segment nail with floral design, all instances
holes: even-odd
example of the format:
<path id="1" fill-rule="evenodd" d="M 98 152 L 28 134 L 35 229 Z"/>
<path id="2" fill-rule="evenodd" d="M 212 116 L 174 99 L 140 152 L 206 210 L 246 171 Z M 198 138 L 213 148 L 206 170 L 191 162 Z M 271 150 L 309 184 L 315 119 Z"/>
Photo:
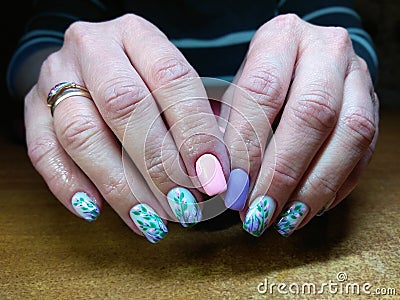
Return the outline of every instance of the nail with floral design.
<path id="1" fill-rule="evenodd" d="M 257 237 L 261 236 L 267 227 L 267 226 L 273 215 L 275 208 L 275 201 L 271 197 L 265 196 L 258 196 L 253 202 L 250 206 L 246 214 L 243 224 L 243 229 L 254 236 Z"/>
<path id="2" fill-rule="evenodd" d="M 78 193 L 74 194 L 71 200 L 72 206 L 77 213 L 85 220 L 90 222 L 95 221 L 98 217 L 100 213 L 100 210 L 95 201 L 90 198 L 86 193 L 82 192 L 76 192 Z"/>
<path id="3" fill-rule="evenodd" d="M 159 216 L 155 212 L 151 207 L 146 204 L 138 204 L 131 208 L 130 212 L 130 216 L 133 221 L 147 239 L 152 243 L 156 243 L 163 239 L 168 232 L 167 228 Z"/>
<path id="4" fill-rule="evenodd" d="M 299 224 L 300 224 L 307 214 L 309 210 L 307 206 L 304 203 L 297 201 L 291 203 L 281 215 L 275 225 L 276 230 L 282 235 L 286 237 L 292 234 Z"/>
<path id="5" fill-rule="evenodd" d="M 178 220 L 181 224 L 181 225 L 185 227 L 189 227 L 194 225 L 201 221 L 202 215 L 200 208 L 191 192 L 187 189 L 182 187 L 177 187 L 170 190 L 167 195 L 168 202 L 173 212 Z"/>

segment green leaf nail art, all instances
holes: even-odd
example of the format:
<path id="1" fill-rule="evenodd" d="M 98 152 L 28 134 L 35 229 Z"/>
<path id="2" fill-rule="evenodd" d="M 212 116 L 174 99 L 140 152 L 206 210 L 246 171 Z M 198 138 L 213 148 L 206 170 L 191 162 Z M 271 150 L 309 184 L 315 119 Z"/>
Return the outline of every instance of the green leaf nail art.
<path id="1" fill-rule="evenodd" d="M 201 220 L 202 214 L 200 209 L 195 199 L 192 194 L 188 189 L 180 187 L 172 188 L 167 195 L 168 202 L 174 214 L 180 223 L 185 227 L 193 226 Z"/>
<path id="2" fill-rule="evenodd" d="M 259 237 L 264 232 L 275 209 L 275 203 L 273 199 L 269 197 L 265 196 L 261 196 L 256 198 L 250 206 L 246 214 L 243 224 L 243 229 L 245 230 L 254 236 Z"/>
<path id="3" fill-rule="evenodd" d="M 77 213 L 84 219 L 91 222 L 97 219 L 100 213 L 100 211 L 97 205 L 96 204 L 86 193 L 82 192 L 75 193 L 71 200 L 72 206 Z"/>
<path id="4" fill-rule="evenodd" d="M 286 237 L 292 234 L 293 232 L 301 222 L 304 218 L 308 212 L 308 207 L 304 203 L 296 201 L 292 203 L 279 218 L 275 225 L 276 230 L 282 235 Z"/>
<path id="5" fill-rule="evenodd" d="M 130 214 L 131 218 L 147 239 L 152 243 L 156 243 L 163 239 L 168 232 L 167 228 L 159 216 L 155 212 L 151 207 L 145 204 L 138 204 L 131 208 Z"/>

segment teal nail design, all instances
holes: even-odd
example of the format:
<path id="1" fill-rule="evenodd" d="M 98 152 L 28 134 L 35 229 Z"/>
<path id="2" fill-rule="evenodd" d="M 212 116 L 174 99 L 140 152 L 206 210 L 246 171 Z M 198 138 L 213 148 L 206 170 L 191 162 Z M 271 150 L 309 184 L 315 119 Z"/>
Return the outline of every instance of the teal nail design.
<path id="1" fill-rule="evenodd" d="M 278 232 L 282 235 L 286 237 L 292 234 L 296 228 L 301 222 L 304 218 L 308 212 L 308 208 L 303 202 L 295 201 L 290 205 L 280 217 L 278 221 L 276 222 L 275 227 Z"/>
<path id="2" fill-rule="evenodd" d="M 270 220 L 273 215 L 275 208 L 275 204 L 274 200 L 270 197 L 264 196 L 258 196 L 253 202 L 250 206 L 246 214 L 243 224 L 243 229 L 254 236 L 257 237 L 261 236 L 265 230 Z"/>
<path id="3" fill-rule="evenodd" d="M 130 212 L 130 216 L 133 221 L 136 225 L 141 231 L 148 240 L 152 243 L 156 243 L 163 239 L 168 232 L 167 228 L 159 216 L 155 212 L 151 207 L 146 204 L 138 204 L 131 208 Z"/>
<path id="4" fill-rule="evenodd" d="M 201 220 L 202 216 L 201 210 L 192 194 L 188 189 L 181 187 L 177 187 L 170 190 L 167 195 L 168 202 L 173 212 L 178 220 L 184 227 L 188 227 L 192 226 L 196 224 Z"/>
<path id="5" fill-rule="evenodd" d="M 96 204 L 86 193 L 82 192 L 76 192 L 78 193 L 74 194 L 71 200 L 72 206 L 77 213 L 85 220 L 90 222 L 95 221 L 98 217 L 100 213 L 100 211 L 97 205 Z"/>

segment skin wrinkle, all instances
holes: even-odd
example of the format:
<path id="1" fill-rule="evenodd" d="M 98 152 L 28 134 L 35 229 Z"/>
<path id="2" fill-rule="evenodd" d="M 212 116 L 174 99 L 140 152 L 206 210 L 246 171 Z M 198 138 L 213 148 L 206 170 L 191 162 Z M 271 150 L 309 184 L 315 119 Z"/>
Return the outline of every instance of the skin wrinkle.
<path id="1" fill-rule="evenodd" d="M 97 141 L 101 139 L 102 135 L 100 131 L 98 130 L 99 126 L 95 122 L 87 123 L 83 124 L 81 120 L 76 122 L 72 121 L 59 131 L 60 136 L 59 139 L 62 145 L 67 149 L 69 153 L 76 153 L 83 152 L 88 155 L 92 150 L 87 150 L 92 148 L 93 143 L 94 144 L 98 145 Z"/>

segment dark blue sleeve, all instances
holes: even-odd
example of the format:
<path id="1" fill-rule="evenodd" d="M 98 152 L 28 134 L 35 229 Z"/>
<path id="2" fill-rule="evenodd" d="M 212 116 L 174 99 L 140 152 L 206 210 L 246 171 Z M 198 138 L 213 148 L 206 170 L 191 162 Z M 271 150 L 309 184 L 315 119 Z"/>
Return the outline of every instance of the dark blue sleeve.
<path id="1" fill-rule="evenodd" d="M 99 21 L 104 20 L 110 17 L 116 8 L 115 3 L 98 0 L 70 0 L 66 1 L 54 0 L 37 0 L 32 2 L 28 8 L 31 12 L 26 23 L 23 34 L 20 38 L 11 58 L 8 65 L 6 77 L 8 90 L 11 95 L 14 95 L 16 81 L 17 71 L 26 59 L 31 55 L 41 49 L 61 46 L 63 42 L 64 33 L 70 24 L 78 20 L 84 20 Z"/>

